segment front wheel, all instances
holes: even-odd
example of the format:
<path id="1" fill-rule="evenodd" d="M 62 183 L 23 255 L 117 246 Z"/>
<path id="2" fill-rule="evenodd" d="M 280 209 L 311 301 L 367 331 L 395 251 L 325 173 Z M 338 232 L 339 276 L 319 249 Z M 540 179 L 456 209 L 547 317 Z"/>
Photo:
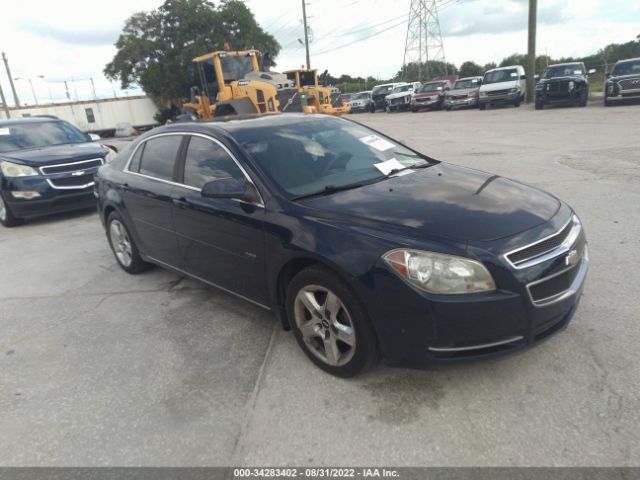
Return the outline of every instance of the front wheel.
<path id="1" fill-rule="evenodd" d="M 588 91 L 586 88 L 582 93 L 580 97 L 579 104 L 579 106 L 584 107 L 588 106 L 587 105 L 588 99 Z"/>
<path id="2" fill-rule="evenodd" d="M 0 192 L 0 222 L 3 226 L 8 228 L 12 227 L 17 226 L 23 223 L 23 219 L 15 217 L 8 204 L 4 201 L 4 196 Z"/>
<path id="3" fill-rule="evenodd" d="M 120 215 L 114 211 L 109 216 L 106 223 L 106 227 L 109 243 L 118 263 L 122 269 L 131 274 L 141 273 L 149 268 L 150 264 L 141 259 L 137 246 L 133 238 Z"/>
<path id="4" fill-rule="evenodd" d="M 513 103 L 514 107 L 519 107 L 521 103 L 521 99 L 519 95 L 514 101 Z"/>
<path id="5" fill-rule="evenodd" d="M 604 106 L 606 107 L 610 107 L 612 105 L 612 101 L 611 103 L 605 96 L 604 102 Z"/>
<path id="6" fill-rule="evenodd" d="M 540 101 L 536 101 L 535 104 L 535 109 L 538 110 L 542 110 L 544 106 L 544 104 Z"/>
<path id="7" fill-rule="evenodd" d="M 484 110 L 486 109 L 486 105 L 481 103 L 479 103 L 478 106 L 479 110 L 485 111 Z"/>
<path id="8" fill-rule="evenodd" d="M 287 292 L 287 315 L 299 345 L 314 364 L 328 373 L 341 377 L 351 377 L 371 367 L 377 357 L 377 348 L 375 336 L 365 312 L 357 298 L 340 278 L 328 269 L 320 266 L 306 269 L 297 274 L 289 284 Z"/>

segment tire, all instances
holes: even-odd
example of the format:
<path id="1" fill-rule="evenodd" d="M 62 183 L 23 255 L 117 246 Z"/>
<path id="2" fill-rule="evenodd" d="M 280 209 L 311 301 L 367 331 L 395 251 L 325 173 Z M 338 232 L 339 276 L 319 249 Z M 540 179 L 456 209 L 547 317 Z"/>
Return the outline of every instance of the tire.
<path id="1" fill-rule="evenodd" d="M 515 108 L 516 106 L 516 108 L 520 106 L 521 102 L 521 98 L 519 96 L 514 100 L 513 104 Z"/>
<path id="2" fill-rule="evenodd" d="M 451 106 L 447 106 L 445 107 L 446 111 L 451 111 L 452 109 L 452 107 Z"/>
<path id="3" fill-rule="evenodd" d="M 120 267 L 129 274 L 137 274 L 149 269 L 152 265 L 142 260 L 137 246 L 124 221 L 118 213 L 114 211 L 109 216 L 106 223 L 106 232 L 109 244 Z M 114 242 L 118 242 L 117 246 Z"/>
<path id="4" fill-rule="evenodd" d="M 286 303 L 287 315 L 294 334 L 301 348 L 313 363 L 326 372 L 339 377 L 348 378 L 364 371 L 371 367 L 377 358 L 377 344 L 375 335 L 363 307 L 347 285 L 336 274 L 321 266 L 313 266 L 298 273 L 288 285 Z M 333 307 L 334 312 L 327 308 L 327 303 Z"/>
<path id="5" fill-rule="evenodd" d="M 479 110 L 480 110 L 484 111 L 486 108 L 486 104 L 479 103 L 478 106 Z"/>
<path id="6" fill-rule="evenodd" d="M 543 102 L 539 101 L 536 101 L 535 104 L 535 109 L 538 110 L 542 110 L 544 106 Z"/>
<path id="7" fill-rule="evenodd" d="M 581 95 L 579 103 L 580 108 L 581 107 L 585 107 L 587 106 L 588 98 L 588 89 L 585 89 Z"/>
<path id="8" fill-rule="evenodd" d="M 373 105 L 372 104 L 369 108 L 369 112 L 371 113 L 375 113 L 376 109 L 377 108 Z"/>
<path id="9" fill-rule="evenodd" d="M 413 108 L 411 109 L 412 113 L 417 113 L 418 111 L 418 109 L 417 108 Z"/>
<path id="10" fill-rule="evenodd" d="M 604 106 L 606 107 L 610 107 L 612 104 L 605 96 L 604 102 Z"/>
<path id="11" fill-rule="evenodd" d="M 9 228 L 17 226 L 23 224 L 24 220 L 15 216 L 14 215 L 9 206 L 4 199 L 4 195 L 0 194 L 0 223 L 5 227 Z"/>

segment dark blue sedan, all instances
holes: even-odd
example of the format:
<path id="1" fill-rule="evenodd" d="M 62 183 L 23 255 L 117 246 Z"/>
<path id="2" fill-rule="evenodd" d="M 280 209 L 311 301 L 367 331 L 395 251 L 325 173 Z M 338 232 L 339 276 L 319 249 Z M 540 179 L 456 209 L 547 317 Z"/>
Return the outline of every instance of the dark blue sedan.
<path id="1" fill-rule="evenodd" d="M 103 165 L 112 153 L 109 149 L 93 142 L 91 137 L 65 121 L 50 117 L 35 117 L 0 121 L 0 223 L 9 228 L 23 222 L 23 218 L 92 207 L 96 204 L 93 193 L 93 177 L 99 166 Z"/>
<path id="2" fill-rule="evenodd" d="M 100 168 L 95 180 L 99 206 L 109 242 L 122 269 L 138 274 L 152 263 L 211 284 L 274 312 L 284 327 L 292 329 L 302 349 L 315 364 L 334 375 L 351 376 L 370 366 L 379 355 L 391 363 L 452 360 L 493 355 L 528 346 L 566 327 L 577 307 L 588 267 L 586 238 L 579 219 L 568 205 L 541 190 L 498 176 L 436 161 L 358 123 L 324 115 L 278 114 L 201 123 L 183 123 L 155 129 L 135 141 L 111 163 Z"/>

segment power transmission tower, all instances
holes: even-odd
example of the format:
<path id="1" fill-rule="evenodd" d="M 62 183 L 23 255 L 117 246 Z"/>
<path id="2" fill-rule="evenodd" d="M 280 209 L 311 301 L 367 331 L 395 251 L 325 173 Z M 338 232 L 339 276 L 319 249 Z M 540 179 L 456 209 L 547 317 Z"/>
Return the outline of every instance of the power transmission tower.
<path id="1" fill-rule="evenodd" d="M 423 75 L 430 80 L 430 72 L 429 61 L 442 61 L 446 64 L 445 55 L 437 9 L 438 0 L 411 0 L 403 65 L 405 67 L 412 62 L 418 64 L 418 80 L 422 81 Z M 427 67 L 423 73 L 423 64 Z"/>

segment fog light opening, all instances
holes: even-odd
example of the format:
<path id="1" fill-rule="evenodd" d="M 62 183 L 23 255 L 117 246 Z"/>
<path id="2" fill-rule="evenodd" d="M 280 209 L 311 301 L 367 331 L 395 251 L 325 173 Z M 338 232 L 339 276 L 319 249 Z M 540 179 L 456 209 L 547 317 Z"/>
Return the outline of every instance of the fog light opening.
<path id="1" fill-rule="evenodd" d="M 11 192 L 14 198 L 19 199 L 23 199 L 27 200 L 34 199 L 40 197 L 40 193 L 35 191 L 15 191 Z"/>

